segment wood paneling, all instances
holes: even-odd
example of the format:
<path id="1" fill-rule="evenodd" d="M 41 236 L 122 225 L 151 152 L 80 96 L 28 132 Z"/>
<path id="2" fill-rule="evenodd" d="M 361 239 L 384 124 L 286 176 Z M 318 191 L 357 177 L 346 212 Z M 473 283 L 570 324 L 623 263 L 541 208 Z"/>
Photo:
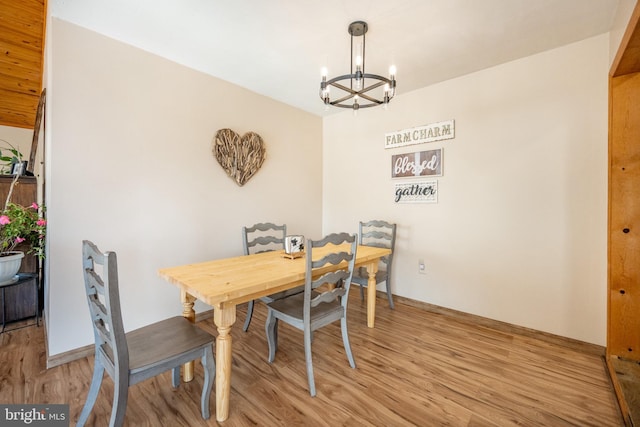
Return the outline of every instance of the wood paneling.
<path id="1" fill-rule="evenodd" d="M 634 73 L 612 79 L 611 86 L 610 154 L 609 221 L 610 232 L 609 241 L 610 250 L 609 269 L 610 274 L 609 291 L 609 327 L 607 345 L 609 353 L 640 361 L 640 143 L 640 103 L 640 73 Z"/>
<path id="2" fill-rule="evenodd" d="M 47 0 L 0 0 L 0 125 L 24 128 L 34 128 L 37 107 L 42 87 L 43 54 L 45 31 L 46 8 Z"/>
<path id="3" fill-rule="evenodd" d="M 609 169 L 608 292 L 608 311 L 606 360 L 625 423 L 629 426 L 640 425 L 640 353 L 640 105 L 638 101 L 640 97 L 640 4 L 636 6 L 609 74 Z"/>
<path id="4" fill-rule="evenodd" d="M 224 426 L 547 426 L 620 426 L 622 422 L 615 396 L 603 362 L 604 348 L 535 332 L 515 327 L 494 329 L 490 320 L 458 315 L 444 309 L 434 311 L 410 306 L 401 298 L 396 298 L 396 310 L 389 310 L 385 297 L 378 297 L 375 329 L 368 328 L 366 302 L 360 300 L 358 289 L 353 289 L 350 296 L 348 317 L 349 333 L 357 368 L 351 370 L 344 352 L 339 323 L 314 332 L 313 359 L 318 395 L 312 399 L 308 392 L 302 332 L 280 324 L 278 351 L 273 365 L 267 362 L 267 344 L 264 329 L 266 306 L 256 303 L 252 325 L 247 333 L 241 331 L 247 305 L 239 306 L 238 319 L 232 329 L 234 347 L 230 414 Z M 30 327 L 0 335 L 0 403 L 65 403 L 70 405 L 71 424 L 75 423 L 85 401 L 91 380 L 93 356 L 45 370 L 44 328 Z M 172 390 L 170 372 L 131 387 L 124 426 L 215 426 L 215 396 L 211 395 L 212 414 L 208 422 L 201 419 L 199 406 L 203 377 L 202 365 L 196 361 L 194 380 Z M 113 395 L 113 382 L 106 377 L 88 424 L 97 427 L 108 425 Z M 197 324 L 212 334 L 218 334 L 209 318 Z"/>

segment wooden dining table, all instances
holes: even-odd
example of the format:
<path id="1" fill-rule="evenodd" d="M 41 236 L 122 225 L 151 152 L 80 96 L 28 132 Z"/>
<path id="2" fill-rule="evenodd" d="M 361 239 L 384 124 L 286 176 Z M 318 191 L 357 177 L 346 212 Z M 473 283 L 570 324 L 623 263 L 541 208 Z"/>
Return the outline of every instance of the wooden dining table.
<path id="1" fill-rule="evenodd" d="M 236 320 L 236 306 L 245 302 L 304 284 L 306 265 L 304 256 L 292 259 L 287 257 L 282 250 L 249 255 L 245 255 L 161 269 L 157 272 L 163 278 L 180 288 L 183 311 L 182 315 L 190 320 L 195 321 L 194 303 L 197 299 L 213 307 L 213 317 L 218 333 L 216 340 L 216 418 L 220 423 L 228 418 L 231 386 L 232 347 L 231 328 Z M 358 245 L 356 253 L 355 268 L 365 267 L 369 275 L 367 295 L 367 326 L 373 329 L 375 318 L 376 282 L 375 278 L 380 258 L 391 253 L 390 249 Z M 193 363 L 185 367 L 183 376 L 185 381 L 190 381 L 193 377 Z M 322 258 L 324 252 L 336 249 L 329 246 L 313 251 L 314 257 Z M 320 269 L 317 274 L 323 274 L 338 266 Z"/>

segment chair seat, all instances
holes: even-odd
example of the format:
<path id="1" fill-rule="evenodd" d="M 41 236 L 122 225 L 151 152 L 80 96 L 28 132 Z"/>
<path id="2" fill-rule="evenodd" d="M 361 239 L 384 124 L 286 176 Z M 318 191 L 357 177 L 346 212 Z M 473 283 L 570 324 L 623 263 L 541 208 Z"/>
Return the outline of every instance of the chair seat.
<path id="1" fill-rule="evenodd" d="M 366 268 L 361 267 L 355 271 L 352 278 L 352 282 L 362 286 L 367 286 L 369 278 Z M 376 274 L 376 283 L 380 283 L 386 280 L 387 274 L 386 270 L 378 270 Z"/>
<path id="2" fill-rule="evenodd" d="M 303 317 L 303 312 L 304 292 L 284 299 L 278 300 L 268 304 L 270 308 L 291 318 L 302 321 Z M 329 303 L 320 304 L 319 306 L 311 308 L 311 323 L 324 324 L 320 321 L 323 317 L 340 318 L 344 310 L 337 299 Z M 312 290 L 311 297 L 313 299 L 321 293 Z"/>
<path id="3" fill-rule="evenodd" d="M 176 316 L 132 331 L 126 334 L 127 343 L 129 351 L 129 365 L 132 376 L 138 371 L 148 369 L 154 365 L 167 365 L 167 370 L 171 368 L 171 360 L 191 350 L 197 350 L 211 344 L 215 341 L 215 337 L 201 329 L 182 316 Z M 167 331 L 172 331 L 171 335 L 167 336 Z"/>

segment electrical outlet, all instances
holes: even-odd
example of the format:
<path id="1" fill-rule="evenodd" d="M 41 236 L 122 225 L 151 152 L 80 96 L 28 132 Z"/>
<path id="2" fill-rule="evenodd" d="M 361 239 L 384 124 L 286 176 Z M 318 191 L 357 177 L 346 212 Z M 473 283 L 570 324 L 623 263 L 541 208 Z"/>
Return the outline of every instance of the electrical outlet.
<path id="1" fill-rule="evenodd" d="M 418 272 L 421 274 L 426 274 L 426 268 L 425 263 L 423 259 L 419 259 L 418 262 Z"/>

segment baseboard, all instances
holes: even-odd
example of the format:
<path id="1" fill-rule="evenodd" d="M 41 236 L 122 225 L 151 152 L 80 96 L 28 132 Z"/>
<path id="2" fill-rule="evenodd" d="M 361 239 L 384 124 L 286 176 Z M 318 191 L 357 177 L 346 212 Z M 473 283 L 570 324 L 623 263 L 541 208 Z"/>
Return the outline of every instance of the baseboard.
<path id="1" fill-rule="evenodd" d="M 57 354 L 53 356 L 47 356 L 47 369 L 51 368 L 68 363 L 75 360 L 94 355 L 94 349 L 95 345 L 93 344 L 85 346 L 65 352 Z"/>

